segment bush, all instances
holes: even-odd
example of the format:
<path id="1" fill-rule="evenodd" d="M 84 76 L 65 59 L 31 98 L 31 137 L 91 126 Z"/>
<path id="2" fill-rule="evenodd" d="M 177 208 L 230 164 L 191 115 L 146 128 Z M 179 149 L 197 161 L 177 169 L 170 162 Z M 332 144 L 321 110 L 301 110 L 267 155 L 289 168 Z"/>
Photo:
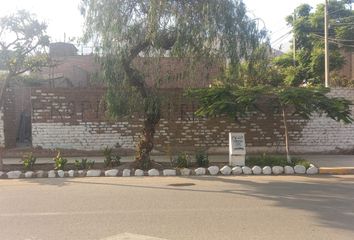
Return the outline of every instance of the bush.
<path id="1" fill-rule="evenodd" d="M 187 168 L 189 165 L 190 160 L 190 156 L 186 153 L 180 153 L 176 156 L 178 157 L 173 158 L 171 162 L 172 166 L 178 168 Z"/>
<path id="2" fill-rule="evenodd" d="M 200 167 L 206 167 L 210 164 L 209 163 L 208 155 L 206 151 L 198 151 L 195 156 L 197 166 Z"/>
<path id="3" fill-rule="evenodd" d="M 294 166 L 297 165 L 303 165 L 306 169 L 309 168 L 311 163 L 309 161 L 302 159 L 293 159 Z"/>
<path id="4" fill-rule="evenodd" d="M 95 162 L 96 161 L 92 161 L 85 159 L 87 158 L 84 158 L 80 160 L 75 160 L 75 166 L 77 169 L 78 170 L 87 170 L 92 168 Z"/>
<path id="5" fill-rule="evenodd" d="M 250 167 L 256 166 L 256 165 L 261 167 L 268 166 L 287 166 L 285 165 L 293 166 L 297 165 L 297 164 L 305 166 L 307 168 L 309 167 L 310 163 L 309 161 L 302 159 L 292 158 L 292 162 L 290 165 L 287 161 L 286 156 L 278 156 L 270 155 L 262 154 L 264 155 L 256 156 L 247 156 L 246 159 L 246 165 Z"/>
<path id="6" fill-rule="evenodd" d="M 62 157 L 60 151 L 58 151 L 57 157 L 53 158 L 55 164 L 55 168 L 53 169 L 58 170 L 64 170 L 68 162 L 68 160 L 67 159 Z"/>
<path id="7" fill-rule="evenodd" d="M 108 147 L 106 147 L 103 152 L 104 158 L 105 156 L 104 163 L 105 167 L 109 167 L 111 168 L 117 166 L 119 166 L 121 164 L 120 161 L 121 157 L 118 155 L 113 155 L 113 149 Z"/>
<path id="8" fill-rule="evenodd" d="M 36 159 L 37 158 L 33 156 L 32 152 L 27 155 L 24 155 L 22 159 L 23 165 L 24 170 L 33 170 L 34 164 L 35 166 Z"/>

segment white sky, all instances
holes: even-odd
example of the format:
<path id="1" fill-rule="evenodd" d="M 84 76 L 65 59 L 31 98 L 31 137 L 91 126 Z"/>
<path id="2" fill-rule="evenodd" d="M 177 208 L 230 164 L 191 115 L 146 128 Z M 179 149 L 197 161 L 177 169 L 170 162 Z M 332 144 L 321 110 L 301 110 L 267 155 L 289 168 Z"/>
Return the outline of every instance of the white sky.
<path id="1" fill-rule="evenodd" d="M 38 19 L 45 21 L 48 25 L 48 33 L 51 37 L 51 41 L 64 41 L 64 33 L 66 33 L 66 39 L 74 37 L 80 37 L 82 33 L 83 19 L 80 13 L 79 8 L 80 0 L 0 0 L 0 17 L 14 12 L 21 9 L 26 9 L 36 14 Z M 291 38 L 291 34 L 281 40 L 277 40 L 291 29 L 286 27 L 285 17 L 293 12 L 294 8 L 303 3 L 307 3 L 314 7 L 320 3 L 324 3 L 324 0 L 244 0 L 245 3 L 250 13 L 254 15 L 255 17 L 263 19 L 264 22 L 271 35 L 271 42 L 274 42 L 273 47 L 279 49 L 280 45 L 282 46 L 282 50 L 287 50 L 289 46 L 288 42 Z"/>

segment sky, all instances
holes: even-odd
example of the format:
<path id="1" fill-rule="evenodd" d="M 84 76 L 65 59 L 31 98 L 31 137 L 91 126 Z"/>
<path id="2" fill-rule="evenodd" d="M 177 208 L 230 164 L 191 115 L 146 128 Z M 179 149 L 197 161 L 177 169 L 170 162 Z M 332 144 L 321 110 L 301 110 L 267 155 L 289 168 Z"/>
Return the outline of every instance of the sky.
<path id="1" fill-rule="evenodd" d="M 75 37 L 77 40 L 82 34 L 84 20 L 79 11 L 80 0 L 0 0 L 0 17 L 7 15 L 21 9 L 26 9 L 31 12 L 36 14 L 38 19 L 44 21 L 48 24 L 48 28 L 47 32 L 51 38 L 51 42 L 60 41 L 64 41 L 64 32 L 66 36 L 65 40 Z M 291 39 L 291 34 L 287 34 L 291 29 L 286 24 L 285 17 L 291 14 L 296 7 L 303 3 L 307 3 L 314 7 L 320 3 L 324 3 L 325 0 L 244 0 L 251 17 L 263 19 L 258 24 L 265 25 L 269 32 L 273 48 L 285 51 L 289 49 L 289 42 Z"/>

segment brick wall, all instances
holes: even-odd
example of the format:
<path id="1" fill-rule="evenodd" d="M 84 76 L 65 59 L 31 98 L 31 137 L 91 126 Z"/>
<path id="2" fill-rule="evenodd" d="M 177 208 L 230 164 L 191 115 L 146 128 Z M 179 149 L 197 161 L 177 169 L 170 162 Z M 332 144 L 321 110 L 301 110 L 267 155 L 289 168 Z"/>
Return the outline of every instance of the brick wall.
<path id="1" fill-rule="evenodd" d="M 104 89 L 74 89 L 32 89 L 31 98 L 33 111 L 32 118 L 32 129 L 33 145 L 45 148 L 67 148 L 89 150 L 98 150 L 108 146 L 112 147 L 118 145 L 125 148 L 134 149 L 139 138 L 144 118 L 138 113 L 130 117 L 121 118 L 114 121 L 107 120 L 104 113 L 105 109 L 101 101 Z M 212 152 L 226 152 L 228 144 L 228 132 L 246 132 L 247 152 L 280 152 L 284 150 L 284 131 L 280 116 L 276 116 L 264 114 L 251 114 L 237 122 L 224 117 L 206 118 L 197 118 L 193 113 L 197 108 L 197 104 L 186 98 L 177 89 L 164 92 L 165 98 L 163 104 L 163 115 L 156 132 L 155 141 L 156 151 L 163 152 L 170 150 L 186 150 L 200 148 L 207 148 Z M 346 125 L 321 117 L 315 117 L 309 121 L 293 118 L 289 119 L 290 142 L 292 152 L 344 151 L 354 149 L 354 125 Z M 337 96 L 342 96 L 354 100 L 354 90 L 334 89 L 331 94 Z"/>

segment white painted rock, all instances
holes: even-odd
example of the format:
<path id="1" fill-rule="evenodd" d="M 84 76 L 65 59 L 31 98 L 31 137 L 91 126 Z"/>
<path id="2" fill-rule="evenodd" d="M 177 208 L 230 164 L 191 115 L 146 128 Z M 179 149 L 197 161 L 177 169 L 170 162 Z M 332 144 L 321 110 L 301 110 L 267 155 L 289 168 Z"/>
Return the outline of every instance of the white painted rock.
<path id="1" fill-rule="evenodd" d="M 253 174 L 255 175 L 259 175 L 263 172 L 262 171 L 261 167 L 257 166 L 254 166 L 252 169 Z"/>
<path id="2" fill-rule="evenodd" d="M 96 170 L 98 169 L 94 170 L 88 170 L 86 174 L 87 177 L 99 177 L 101 174 L 101 170 Z"/>
<path id="3" fill-rule="evenodd" d="M 73 170 L 69 170 L 68 173 L 69 177 L 74 177 L 75 175 L 75 171 Z"/>
<path id="4" fill-rule="evenodd" d="M 220 169 L 220 172 L 224 175 L 230 175 L 232 171 L 232 169 L 228 166 L 227 165 L 223 167 Z"/>
<path id="5" fill-rule="evenodd" d="M 295 173 L 298 174 L 305 174 L 306 172 L 306 168 L 302 165 L 296 165 L 294 168 Z"/>
<path id="6" fill-rule="evenodd" d="M 4 178 L 6 175 L 7 174 L 1 171 L 0 172 L 0 178 Z"/>
<path id="7" fill-rule="evenodd" d="M 37 171 L 35 172 L 35 176 L 38 178 L 42 178 L 46 176 L 46 172 L 42 170 Z"/>
<path id="8" fill-rule="evenodd" d="M 27 171 L 25 174 L 25 178 L 33 178 L 34 174 L 34 172 L 32 171 Z"/>
<path id="9" fill-rule="evenodd" d="M 246 166 L 243 166 L 242 168 L 243 174 L 247 175 L 251 175 L 252 173 L 252 169 Z"/>
<path id="10" fill-rule="evenodd" d="M 78 176 L 81 177 L 85 177 L 86 175 L 86 171 L 84 170 L 78 170 Z"/>
<path id="11" fill-rule="evenodd" d="M 56 176 L 55 170 L 50 170 L 48 173 L 48 178 L 55 178 Z"/>
<path id="12" fill-rule="evenodd" d="M 60 178 L 66 177 L 65 176 L 65 172 L 62 170 L 58 170 L 57 173 Z"/>
<path id="13" fill-rule="evenodd" d="M 306 173 L 310 175 L 317 174 L 318 174 L 319 170 L 318 172 L 318 168 L 312 165 L 313 166 L 311 166 L 307 169 Z"/>
<path id="14" fill-rule="evenodd" d="M 232 169 L 232 174 L 235 175 L 240 175 L 244 172 L 242 172 L 242 168 L 238 166 L 234 167 Z"/>
<path id="15" fill-rule="evenodd" d="M 105 176 L 109 177 L 113 177 L 117 176 L 118 172 L 118 170 L 116 169 L 109 169 L 111 170 L 106 170 L 105 172 Z"/>
<path id="16" fill-rule="evenodd" d="M 275 175 L 279 175 L 283 173 L 284 172 L 284 168 L 281 166 L 273 166 L 272 169 L 273 174 Z"/>
<path id="17" fill-rule="evenodd" d="M 210 166 L 209 168 L 208 166 L 208 171 L 210 174 L 211 175 L 217 175 L 219 171 L 219 167 L 215 166 Z"/>
<path id="18" fill-rule="evenodd" d="M 137 176 L 144 176 L 144 171 L 140 169 L 136 169 L 134 175 Z"/>
<path id="19" fill-rule="evenodd" d="M 129 169 L 124 169 L 122 173 L 122 176 L 125 177 L 129 177 L 131 174 L 131 170 Z"/>
<path id="20" fill-rule="evenodd" d="M 263 166 L 262 173 L 265 175 L 271 175 L 272 174 L 272 170 L 270 166 L 265 166 L 264 168 Z"/>
<path id="21" fill-rule="evenodd" d="M 21 177 L 21 173 L 23 172 L 20 171 L 11 171 L 7 173 L 7 177 L 10 179 L 17 179 Z"/>
<path id="22" fill-rule="evenodd" d="M 151 169 L 148 171 L 148 175 L 151 176 L 159 176 L 160 175 L 158 170 L 156 169 Z"/>
<path id="23" fill-rule="evenodd" d="M 182 176 L 189 176 L 191 172 L 191 170 L 187 168 L 184 168 L 179 170 Z"/>
<path id="24" fill-rule="evenodd" d="M 176 170 L 172 169 L 166 169 L 164 170 L 163 171 L 163 175 L 166 176 L 176 176 Z"/>
<path id="25" fill-rule="evenodd" d="M 295 173 L 293 167 L 289 166 L 285 166 L 284 169 L 284 173 L 290 175 L 294 174 Z"/>
<path id="26" fill-rule="evenodd" d="M 200 167 L 194 170 L 196 175 L 205 175 L 206 173 L 206 169 L 202 167 Z"/>

